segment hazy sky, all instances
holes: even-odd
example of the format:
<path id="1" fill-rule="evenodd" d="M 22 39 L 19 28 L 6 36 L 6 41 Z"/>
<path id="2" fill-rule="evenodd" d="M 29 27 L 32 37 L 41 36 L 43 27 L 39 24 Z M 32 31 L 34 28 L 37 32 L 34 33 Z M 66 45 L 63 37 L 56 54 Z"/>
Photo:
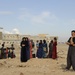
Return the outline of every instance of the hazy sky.
<path id="1" fill-rule="evenodd" d="M 3 27 L 5 32 L 8 33 L 14 33 L 29 34 L 33 35 L 42 34 L 42 33 L 45 34 L 49 34 L 51 36 L 59 36 L 61 41 L 62 39 L 63 41 L 67 39 L 65 38 L 68 38 L 70 35 L 71 30 L 74 30 L 75 28 L 75 0 L 0 0 L 0 27 Z"/>

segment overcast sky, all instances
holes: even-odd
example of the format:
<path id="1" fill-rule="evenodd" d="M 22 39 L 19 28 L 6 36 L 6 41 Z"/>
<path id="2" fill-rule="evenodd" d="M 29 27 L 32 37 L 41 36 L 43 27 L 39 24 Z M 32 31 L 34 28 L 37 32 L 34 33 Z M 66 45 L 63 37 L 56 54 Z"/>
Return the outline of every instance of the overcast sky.
<path id="1" fill-rule="evenodd" d="M 58 36 L 59 38 L 59 40 L 63 41 L 65 40 L 66 42 L 69 36 L 70 38 L 70 34 L 71 30 L 74 30 L 75 28 L 75 0 L 0 0 L 0 27 L 3 27 L 4 28 L 4 32 L 9 33 L 15 33 L 28 34 L 32 35 L 43 34 L 49 34 L 51 36 Z"/>

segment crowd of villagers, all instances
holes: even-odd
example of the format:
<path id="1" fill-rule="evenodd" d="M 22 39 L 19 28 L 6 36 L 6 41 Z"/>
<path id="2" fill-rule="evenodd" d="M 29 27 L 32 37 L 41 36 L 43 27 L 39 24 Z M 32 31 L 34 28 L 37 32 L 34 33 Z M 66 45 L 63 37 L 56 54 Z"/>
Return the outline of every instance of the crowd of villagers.
<path id="1" fill-rule="evenodd" d="M 0 59 L 13 58 L 17 57 L 16 56 L 14 50 L 15 52 L 14 44 L 11 44 L 11 47 L 5 47 L 5 42 L 3 42 L 2 46 L 1 44 L 2 47 L 0 49 Z"/>
<path id="2" fill-rule="evenodd" d="M 21 43 L 20 44 L 21 48 L 20 55 L 20 61 L 23 62 L 27 62 L 29 59 L 34 58 L 50 58 L 57 59 L 57 38 L 56 37 L 52 40 L 49 42 L 49 44 L 45 41 L 47 40 L 37 40 L 35 44 L 34 41 L 29 39 L 28 37 L 23 37 Z M 11 47 L 5 47 L 5 42 L 3 42 L 2 47 L 0 49 L 0 59 L 13 58 L 15 58 L 16 57 L 15 52 L 14 44 L 11 44 Z"/>
<path id="3" fill-rule="evenodd" d="M 49 42 L 49 44 L 47 44 L 46 40 L 38 40 L 37 39 L 36 44 L 32 41 L 34 40 L 29 40 L 29 38 L 27 37 L 23 37 L 21 43 L 20 44 L 21 48 L 21 52 L 20 57 L 21 62 L 27 62 L 29 59 L 34 58 L 48 58 L 57 59 L 57 39 L 55 36 L 54 39 Z M 36 47 L 37 50 L 35 52 L 35 45 Z"/>

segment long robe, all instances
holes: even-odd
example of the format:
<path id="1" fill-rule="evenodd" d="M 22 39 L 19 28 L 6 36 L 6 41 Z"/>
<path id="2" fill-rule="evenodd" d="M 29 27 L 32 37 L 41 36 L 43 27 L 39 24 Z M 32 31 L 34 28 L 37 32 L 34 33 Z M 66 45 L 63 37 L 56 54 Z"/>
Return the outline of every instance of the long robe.
<path id="1" fill-rule="evenodd" d="M 26 62 L 27 60 L 26 50 L 26 43 L 27 42 L 23 41 L 21 43 L 21 62 Z M 23 46 L 24 44 L 25 46 Z"/>
<path id="2" fill-rule="evenodd" d="M 57 42 L 54 42 L 53 45 L 52 57 L 54 59 L 58 58 L 57 57 Z"/>
<path id="3" fill-rule="evenodd" d="M 51 58 L 52 58 L 52 54 L 53 48 L 53 43 L 49 43 L 49 53 L 48 57 Z"/>
<path id="4" fill-rule="evenodd" d="M 30 50 L 29 41 L 27 39 L 26 43 L 25 47 L 26 45 L 26 55 L 28 61 L 30 58 Z"/>
<path id="5" fill-rule="evenodd" d="M 37 57 L 39 58 L 43 58 L 43 44 L 41 43 L 39 43 L 39 47 L 37 51 Z"/>

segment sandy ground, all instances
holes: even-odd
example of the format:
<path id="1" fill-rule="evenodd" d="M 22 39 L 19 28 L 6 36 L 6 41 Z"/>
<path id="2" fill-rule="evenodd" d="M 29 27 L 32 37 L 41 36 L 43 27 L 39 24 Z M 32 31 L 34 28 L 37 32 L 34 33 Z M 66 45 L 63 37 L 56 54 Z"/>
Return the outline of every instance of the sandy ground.
<path id="1" fill-rule="evenodd" d="M 20 60 L 20 49 L 16 49 L 15 53 L 16 51 L 16 58 L 12 59 L 11 58 L 7 59 L 0 59 L 0 75 L 59 75 L 57 74 L 62 75 L 75 75 L 75 72 L 71 69 L 70 71 L 66 71 L 65 72 L 64 67 L 66 67 L 66 58 L 67 54 L 68 46 L 64 44 L 60 45 L 57 46 L 58 50 L 57 48 L 58 52 L 58 59 L 57 60 L 49 59 L 51 58 L 43 59 L 33 58 L 29 60 L 27 60 L 29 61 L 25 63 L 21 63 Z"/>

